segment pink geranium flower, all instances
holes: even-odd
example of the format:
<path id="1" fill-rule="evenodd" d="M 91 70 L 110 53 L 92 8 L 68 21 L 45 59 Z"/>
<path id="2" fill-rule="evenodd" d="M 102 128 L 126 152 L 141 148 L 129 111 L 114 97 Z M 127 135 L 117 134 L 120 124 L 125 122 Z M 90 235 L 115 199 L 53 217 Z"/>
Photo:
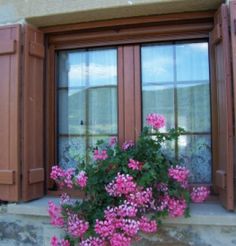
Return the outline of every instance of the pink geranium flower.
<path id="1" fill-rule="evenodd" d="M 125 234 L 121 233 L 114 233 L 111 238 L 110 242 L 111 246 L 130 246 L 131 244 L 131 238 L 126 236 Z"/>
<path id="2" fill-rule="evenodd" d="M 51 179 L 52 179 L 58 183 L 61 189 L 62 188 L 66 186 L 67 188 L 71 188 L 73 187 L 72 178 L 73 174 L 74 176 L 75 169 L 73 168 L 68 168 L 67 170 L 63 170 L 61 167 L 57 166 L 53 166 L 50 175 Z"/>
<path id="3" fill-rule="evenodd" d="M 82 241 L 79 245 L 80 246 L 105 246 L 105 244 L 104 240 L 100 239 L 102 238 L 96 237 L 90 237 L 87 239 Z"/>
<path id="4" fill-rule="evenodd" d="M 76 177 L 76 183 L 82 188 L 86 187 L 87 183 L 87 180 L 88 178 L 85 172 L 83 171 L 81 171 Z"/>
<path id="5" fill-rule="evenodd" d="M 168 204 L 168 210 L 171 217 L 179 217 L 183 216 L 187 207 L 186 201 L 184 199 L 170 198 L 169 197 Z"/>
<path id="6" fill-rule="evenodd" d="M 164 116 L 154 113 L 150 113 L 152 114 L 148 114 L 146 120 L 147 124 L 157 130 L 165 126 L 166 121 Z"/>
<path id="7" fill-rule="evenodd" d="M 89 223 L 88 222 L 81 219 L 75 214 L 71 214 L 70 216 L 69 214 L 67 225 L 67 230 L 69 234 L 76 238 L 78 237 L 82 237 L 86 231 L 87 231 L 89 227 Z"/>
<path id="8" fill-rule="evenodd" d="M 173 179 L 179 182 L 183 188 L 186 188 L 188 184 L 188 179 L 190 171 L 185 167 L 181 166 L 176 165 L 178 166 L 174 167 L 170 167 L 168 170 L 168 176 Z"/>
<path id="9" fill-rule="evenodd" d="M 114 136 L 110 138 L 109 141 L 109 146 L 112 147 L 117 143 L 117 137 Z"/>
<path id="10" fill-rule="evenodd" d="M 70 244 L 68 240 L 62 239 L 60 240 L 54 236 L 52 237 L 50 242 L 51 246 L 70 246 Z"/>
<path id="11" fill-rule="evenodd" d="M 157 231 L 157 224 L 155 220 L 150 220 L 147 218 L 143 216 L 142 216 L 140 220 L 139 221 L 140 230 L 147 233 L 152 233 Z"/>
<path id="12" fill-rule="evenodd" d="M 51 201 L 48 202 L 49 205 L 48 210 L 50 218 L 50 223 L 55 226 L 58 227 L 63 227 L 64 223 L 64 221 L 61 213 L 62 211 L 60 206 L 57 206 Z"/>
<path id="13" fill-rule="evenodd" d="M 106 160 L 108 158 L 107 151 L 106 150 L 102 150 L 100 151 L 96 149 L 95 148 L 93 156 L 95 161 L 102 160 Z"/>
<path id="14" fill-rule="evenodd" d="M 138 161 L 131 159 L 129 159 L 128 167 L 131 169 L 136 170 L 140 170 L 138 171 L 142 170 L 142 163 Z"/>
<path id="15" fill-rule="evenodd" d="M 134 146 L 134 142 L 131 140 L 127 140 L 129 141 L 125 141 L 122 146 L 122 148 L 124 151 L 128 150 L 128 149 L 133 147 Z"/>
<path id="16" fill-rule="evenodd" d="M 136 191 L 136 184 L 133 180 L 133 177 L 127 174 L 122 174 L 118 173 L 114 180 L 105 187 L 110 196 L 113 196 L 118 197 L 122 195 L 126 195 L 130 193 L 132 193 Z"/>
<path id="17" fill-rule="evenodd" d="M 200 187 L 194 187 L 191 193 L 191 200 L 196 203 L 200 203 L 206 200 L 210 193 L 209 188 L 202 186 Z"/>

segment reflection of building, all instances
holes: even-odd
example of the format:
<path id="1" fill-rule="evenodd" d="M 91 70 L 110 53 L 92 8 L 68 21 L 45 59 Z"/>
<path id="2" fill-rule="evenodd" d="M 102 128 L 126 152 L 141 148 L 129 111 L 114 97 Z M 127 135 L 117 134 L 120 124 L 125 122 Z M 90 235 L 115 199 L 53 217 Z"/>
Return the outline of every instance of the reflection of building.
<path id="1" fill-rule="evenodd" d="M 48 174 L 51 164 L 57 162 L 60 142 L 68 142 L 68 137 L 79 138 L 81 146 L 86 146 L 100 135 L 118 135 L 121 142 L 127 139 L 136 139 L 142 127 L 142 116 L 151 111 L 158 111 L 166 115 L 172 125 L 178 124 L 188 129 L 191 136 L 183 136 L 178 148 L 192 146 L 190 152 L 185 155 L 185 160 L 190 160 L 193 155 L 197 163 L 194 167 L 202 165 L 201 157 L 208 154 L 200 145 L 212 146 L 212 188 L 217 195 L 216 200 L 228 209 L 234 210 L 234 160 L 233 131 L 235 119 L 234 112 L 235 93 L 232 89 L 236 74 L 234 53 L 236 46 L 234 24 L 236 13 L 234 0 L 207 0 L 203 1 L 187 0 L 160 0 L 102 1 L 80 0 L 54 1 L 38 0 L 32 1 L 2 0 L 0 4 L 0 127 L 0 200 L 17 202 L 28 201 L 43 197 L 52 191 L 47 189 L 53 187 L 48 178 Z M 200 42 L 209 44 L 210 85 L 211 89 L 207 90 L 208 84 L 193 79 L 190 87 L 183 86 L 173 89 L 173 85 L 148 88 L 141 88 L 143 71 L 141 61 L 145 57 L 140 54 L 143 46 L 149 46 L 151 55 L 155 45 L 172 44 L 180 41 L 185 43 Z M 103 88 L 75 88 L 67 88 L 70 79 L 68 75 L 69 71 L 68 52 L 75 53 L 79 50 L 106 49 L 117 49 L 116 65 L 117 69 L 116 83 Z M 167 235 L 182 235 L 177 239 L 168 237 L 170 244 L 191 244 L 200 245 L 233 244 L 235 240 L 235 218 L 233 213 L 225 216 L 226 212 L 218 207 L 220 213 L 214 213 L 215 204 L 211 207 L 207 207 L 204 216 L 193 216 L 190 222 L 192 229 L 187 225 L 171 226 Z M 30 203 L 13 207 L 11 211 L 20 215 L 11 215 L 13 225 L 7 221 L 8 214 L 1 216 L 1 245 L 7 245 L 10 239 L 12 244 L 47 245 L 42 238 L 48 235 L 47 227 L 31 216 L 44 214 L 39 201 L 34 202 L 36 208 Z M 16 220 L 16 217 L 35 225 L 28 228 L 25 235 L 25 226 Z M 157 64 L 158 69 L 148 67 L 150 71 L 162 71 L 161 66 L 167 65 L 165 59 Z M 185 77 L 189 74 L 191 61 L 187 60 L 186 67 L 181 68 Z M 198 175 L 207 175 L 203 168 L 198 168 Z M 103 55 L 98 59 L 98 63 L 104 63 L 107 58 Z M 209 108 L 206 93 L 211 96 L 211 111 Z M 194 76 L 198 76 L 202 72 L 202 68 L 198 68 Z M 10 237 L 5 228 L 13 228 Z M 84 74 L 92 74 L 86 66 Z M 167 69 L 165 76 L 170 77 L 171 71 Z M 172 63 L 178 64 L 174 54 Z M 56 88 L 59 76 L 61 84 Z M 12 235 L 24 235 L 14 239 Z M 208 211 L 215 215 L 210 217 Z M 189 237 L 185 237 L 187 230 Z M 210 128 L 210 115 L 212 119 Z M 55 70 L 60 70 L 60 75 Z"/>

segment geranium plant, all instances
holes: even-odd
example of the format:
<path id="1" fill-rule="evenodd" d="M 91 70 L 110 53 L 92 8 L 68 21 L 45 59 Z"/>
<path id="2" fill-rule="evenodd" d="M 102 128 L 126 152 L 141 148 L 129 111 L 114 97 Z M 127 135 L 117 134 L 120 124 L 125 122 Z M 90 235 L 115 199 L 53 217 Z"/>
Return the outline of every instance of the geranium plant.
<path id="1" fill-rule="evenodd" d="M 58 166 L 53 166 L 51 174 L 51 178 L 61 187 L 81 189 L 85 194 L 84 199 L 75 200 L 71 200 L 67 194 L 62 194 L 59 207 L 52 202 L 49 202 L 49 212 L 51 219 L 51 224 L 64 229 L 66 233 L 65 239 L 52 238 L 50 243 L 54 246 L 76 245 L 83 246 L 128 246 L 134 241 L 139 239 L 138 233 L 141 231 L 145 233 L 155 233 L 161 223 L 161 219 L 167 216 L 176 217 L 189 215 L 189 206 L 190 200 L 197 202 L 203 202 L 209 194 L 209 190 L 205 187 L 201 187 L 195 188 L 191 191 L 188 184 L 189 170 L 185 167 L 181 166 L 176 162 L 171 161 L 164 153 L 162 147 L 165 142 L 175 140 L 185 131 L 181 128 L 175 129 L 170 129 L 166 134 L 160 133 L 160 128 L 165 127 L 165 118 L 160 115 L 154 113 L 147 115 L 147 127 L 144 127 L 143 131 L 135 144 L 131 141 L 127 141 L 120 146 L 113 136 L 107 144 L 103 141 L 99 141 L 93 151 L 93 159 L 88 163 L 79 163 L 76 169 L 71 168 L 64 170 Z"/>

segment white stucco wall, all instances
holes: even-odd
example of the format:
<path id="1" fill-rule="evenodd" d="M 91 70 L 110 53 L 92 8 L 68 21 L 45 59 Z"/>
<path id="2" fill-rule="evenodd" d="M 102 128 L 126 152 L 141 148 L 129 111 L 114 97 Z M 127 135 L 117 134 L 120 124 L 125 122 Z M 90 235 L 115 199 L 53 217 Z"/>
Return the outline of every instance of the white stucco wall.
<path id="1" fill-rule="evenodd" d="M 48 26 L 60 24 L 72 23 L 117 18 L 135 16 L 140 16 L 169 13 L 186 12 L 207 10 L 216 9 L 220 3 L 225 2 L 225 0 L 0 0 L 0 24 L 20 22 L 26 21 L 37 26 Z"/>

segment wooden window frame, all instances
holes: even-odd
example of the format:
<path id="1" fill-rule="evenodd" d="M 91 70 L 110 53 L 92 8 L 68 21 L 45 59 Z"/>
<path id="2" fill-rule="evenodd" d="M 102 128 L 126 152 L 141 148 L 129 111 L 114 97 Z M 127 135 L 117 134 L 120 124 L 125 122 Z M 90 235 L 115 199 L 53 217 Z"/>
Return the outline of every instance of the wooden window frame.
<path id="1" fill-rule="evenodd" d="M 56 130 L 56 87 L 55 83 L 56 73 L 56 52 L 61 50 L 109 46 L 118 46 L 118 136 L 120 142 L 130 139 L 136 140 L 141 130 L 141 96 L 140 65 L 140 44 L 152 42 L 163 42 L 183 40 L 209 39 L 209 34 L 213 27 L 213 23 L 214 11 L 208 11 L 206 12 L 199 12 L 179 14 L 174 14 L 158 16 L 141 17 L 129 18 L 117 20 L 84 23 L 45 28 L 40 29 L 46 34 L 46 91 L 45 117 L 46 135 L 45 156 L 47 168 L 47 173 L 48 181 L 46 185 L 47 190 L 53 188 L 53 183 L 49 178 L 49 174 L 52 164 L 56 164 L 56 139 L 57 135 Z M 215 183 L 214 174 L 217 168 L 213 162 L 212 171 L 212 182 Z M 216 152 L 213 147 L 213 160 L 215 160 Z M 212 133 L 213 141 L 217 141 L 214 133 Z M 126 73 L 125 70 L 130 71 L 131 68 L 134 73 Z M 212 112 L 212 119 L 215 118 L 214 112 Z M 211 104 L 214 105 L 213 99 Z M 52 191 L 48 193 L 54 194 Z"/>

